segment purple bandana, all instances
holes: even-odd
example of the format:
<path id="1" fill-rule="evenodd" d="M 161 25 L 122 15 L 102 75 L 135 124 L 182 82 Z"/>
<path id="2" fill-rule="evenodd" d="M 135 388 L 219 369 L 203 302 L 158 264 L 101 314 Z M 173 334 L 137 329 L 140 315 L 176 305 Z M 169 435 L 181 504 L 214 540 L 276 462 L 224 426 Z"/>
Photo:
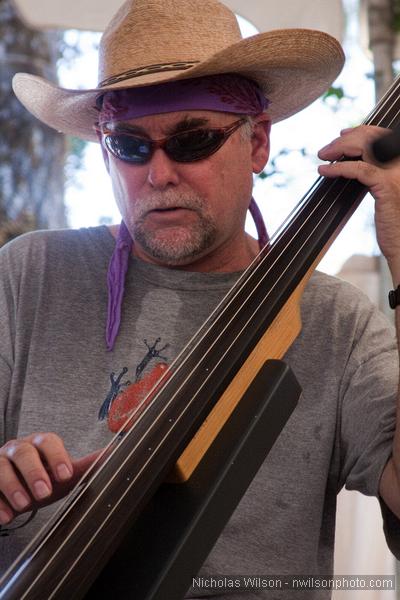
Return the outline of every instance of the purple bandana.
<path id="1" fill-rule="evenodd" d="M 107 350 L 112 350 L 120 327 L 122 305 L 125 286 L 125 278 L 129 263 L 129 259 L 132 249 L 133 242 L 130 234 L 123 220 L 119 228 L 118 236 L 110 262 L 107 275 L 108 299 L 107 324 L 106 327 L 106 342 Z"/>
<path id="2" fill-rule="evenodd" d="M 256 115 L 261 113 L 268 107 L 269 103 L 256 83 L 242 76 L 233 74 L 223 74 L 185 80 L 181 80 L 143 87 L 109 91 L 102 96 L 102 104 L 99 115 L 99 126 L 111 122 L 127 120 L 155 114 L 174 112 L 184 110 L 207 110 L 237 114 Z"/>
<path id="3" fill-rule="evenodd" d="M 108 352 L 112 350 L 120 328 L 122 304 L 124 295 L 125 283 L 125 279 L 129 264 L 129 258 L 132 252 L 133 242 L 132 238 L 123 220 L 120 226 L 114 250 L 109 264 L 107 280 L 108 292 L 108 308 L 106 330 L 106 344 Z M 258 235 L 260 251 L 267 243 L 269 238 L 261 212 L 254 199 L 252 197 L 249 209 L 255 223 Z"/>
<path id="4" fill-rule="evenodd" d="M 208 110 L 257 116 L 268 107 L 269 103 L 256 83 L 240 75 L 224 74 L 153 85 L 147 87 L 110 91 L 102 95 L 102 104 L 99 110 L 99 126 L 109 122 L 127 120 L 144 116 L 186 110 Z M 112 351 L 119 331 L 126 276 L 133 242 L 125 223 L 122 221 L 115 247 L 109 266 L 107 282 L 108 288 L 108 307 L 106 331 L 107 350 Z M 268 242 L 268 234 L 260 211 L 252 197 L 249 210 L 255 222 L 259 239 L 260 250 Z"/>

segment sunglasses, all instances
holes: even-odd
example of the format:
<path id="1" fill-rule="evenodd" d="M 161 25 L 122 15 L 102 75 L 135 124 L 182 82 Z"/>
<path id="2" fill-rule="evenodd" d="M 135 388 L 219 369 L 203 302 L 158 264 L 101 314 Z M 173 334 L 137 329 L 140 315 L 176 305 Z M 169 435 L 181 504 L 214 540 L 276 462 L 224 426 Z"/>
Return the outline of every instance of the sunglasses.
<path id="1" fill-rule="evenodd" d="M 140 165 L 147 164 L 157 148 L 161 148 L 169 158 L 177 162 L 194 162 L 208 157 L 217 152 L 232 134 L 247 121 L 246 116 L 225 127 L 213 128 L 200 128 L 189 130 L 171 135 L 162 139 L 155 140 L 126 132 L 114 132 L 106 129 L 101 131 L 106 148 L 117 158 L 125 162 Z"/>

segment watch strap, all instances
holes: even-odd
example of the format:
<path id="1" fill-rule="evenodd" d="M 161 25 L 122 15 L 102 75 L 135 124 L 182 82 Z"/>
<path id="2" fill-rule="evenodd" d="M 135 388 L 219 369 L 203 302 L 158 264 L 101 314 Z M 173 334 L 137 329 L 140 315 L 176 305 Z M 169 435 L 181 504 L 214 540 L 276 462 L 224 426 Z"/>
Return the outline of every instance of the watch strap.
<path id="1" fill-rule="evenodd" d="M 400 285 L 398 285 L 396 289 L 390 291 L 388 295 L 388 299 L 390 308 L 395 309 L 396 307 L 400 305 Z"/>

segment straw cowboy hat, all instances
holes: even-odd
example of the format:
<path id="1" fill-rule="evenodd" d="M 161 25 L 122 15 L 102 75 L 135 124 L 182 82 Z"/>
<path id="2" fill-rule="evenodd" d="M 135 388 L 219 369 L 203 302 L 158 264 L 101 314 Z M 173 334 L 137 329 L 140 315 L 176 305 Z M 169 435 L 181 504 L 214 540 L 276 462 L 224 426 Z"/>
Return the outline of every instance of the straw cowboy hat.
<path id="1" fill-rule="evenodd" d="M 117 12 L 103 34 L 100 46 L 98 88 L 86 90 L 69 90 L 61 88 L 40 77 L 19 72 L 13 79 L 13 88 L 20 101 L 34 115 L 49 126 L 62 132 L 89 140 L 97 140 L 93 127 L 97 119 L 96 100 L 103 92 L 114 89 L 146 86 L 157 83 L 223 73 L 237 73 L 256 81 L 271 103 L 268 112 L 274 122 L 284 119 L 304 108 L 320 96 L 337 76 L 343 66 L 344 58 L 340 44 L 326 33 L 307 29 L 295 29 L 275 30 L 242 39 L 235 16 L 227 7 L 215 0 L 127 0 Z"/>

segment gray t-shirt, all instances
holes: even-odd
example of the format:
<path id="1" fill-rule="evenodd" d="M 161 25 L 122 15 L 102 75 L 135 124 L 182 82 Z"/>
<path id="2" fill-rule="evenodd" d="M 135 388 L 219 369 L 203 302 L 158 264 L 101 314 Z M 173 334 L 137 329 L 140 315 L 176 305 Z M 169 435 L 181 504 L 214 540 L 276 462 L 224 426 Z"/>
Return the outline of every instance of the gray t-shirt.
<path id="1" fill-rule="evenodd" d="M 26 234 L 0 250 L 0 399 L 1 407 L 0 442 L 37 431 L 53 431 L 62 437 L 73 456 L 80 457 L 104 446 L 112 437 L 105 420 L 98 419 L 99 409 L 114 388 L 138 377 L 151 379 L 161 362 L 169 365 L 235 281 L 239 274 L 208 274 L 161 268 L 132 258 L 127 276 L 120 333 L 112 353 L 105 350 L 105 326 L 107 307 L 106 273 L 114 242 L 106 227 Z M 286 356 L 303 389 L 299 404 L 204 565 L 201 575 L 233 575 L 328 574 L 332 572 L 336 494 L 343 486 L 370 495 L 377 495 L 381 472 L 391 452 L 398 374 L 396 341 L 392 328 L 360 291 L 334 278 L 315 272 L 304 293 L 302 303 L 303 329 Z M 0 540 L 0 560 L 3 568 L 12 560 L 51 512 L 51 507 L 42 510 L 29 525 Z M 279 598 L 262 590 L 239 594 L 234 590 L 194 588 L 188 597 Z M 296 592 L 295 598 L 327 598 L 327 592 Z M 393 520 L 390 532 L 396 542 L 398 522 Z"/>

